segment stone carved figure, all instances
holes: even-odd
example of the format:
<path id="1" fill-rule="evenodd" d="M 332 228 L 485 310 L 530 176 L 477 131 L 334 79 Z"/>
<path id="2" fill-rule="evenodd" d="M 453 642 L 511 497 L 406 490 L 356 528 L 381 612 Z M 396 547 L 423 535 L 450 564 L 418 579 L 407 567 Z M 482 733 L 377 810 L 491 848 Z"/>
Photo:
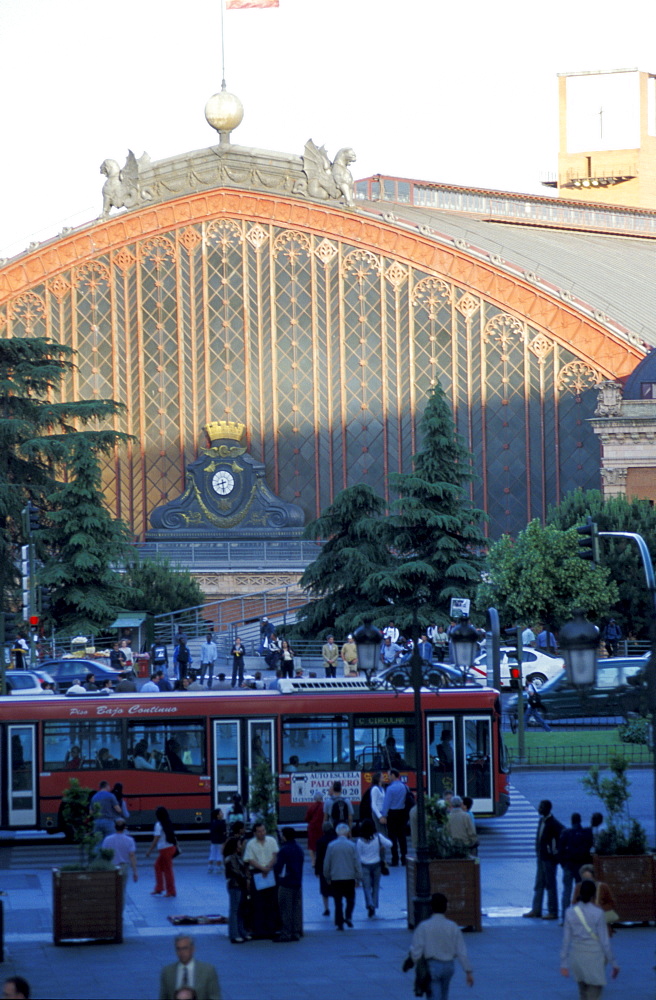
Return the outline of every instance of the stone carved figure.
<path id="1" fill-rule="evenodd" d="M 598 386 L 598 400 L 594 415 L 600 417 L 612 417 L 621 415 L 622 401 L 622 387 L 620 383 L 610 380 L 601 382 Z"/>
<path id="2" fill-rule="evenodd" d="M 149 164 L 150 158 L 146 152 L 138 160 L 130 149 L 124 166 L 122 170 L 114 159 L 104 159 L 99 171 L 107 177 L 102 189 L 103 201 L 102 217 L 108 217 L 111 208 L 133 208 L 145 194 L 141 190 L 139 176 L 140 171 Z"/>
<path id="3" fill-rule="evenodd" d="M 306 193 L 311 197 L 323 200 L 343 198 L 348 206 L 352 207 L 354 203 L 354 181 L 348 166 L 356 160 L 355 152 L 349 147 L 340 148 L 332 164 L 324 146 L 318 148 L 311 139 L 306 143 L 303 158 L 303 170 L 307 179 L 307 187 L 304 191 L 300 186 L 295 193 Z"/>

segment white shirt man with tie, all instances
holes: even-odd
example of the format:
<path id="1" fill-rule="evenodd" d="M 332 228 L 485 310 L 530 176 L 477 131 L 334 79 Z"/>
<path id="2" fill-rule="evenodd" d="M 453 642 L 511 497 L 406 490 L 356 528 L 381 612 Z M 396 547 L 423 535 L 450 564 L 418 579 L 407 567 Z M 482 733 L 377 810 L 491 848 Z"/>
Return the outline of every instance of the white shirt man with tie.
<path id="1" fill-rule="evenodd" d="M 193 938 L 188 935 L 178 935 L 175 939 L 175 945 L 178 961 L 165 966 L 161 971 L 159 1000 L 173 1000 L 177 991 L 183 987 L 189 987 L 194 990 L 197 1000 L 221 1000 L 221 992 L 217 973 L 215 967 L 209 963 L 199 961 L 194 958 L 195 943 Z"/>

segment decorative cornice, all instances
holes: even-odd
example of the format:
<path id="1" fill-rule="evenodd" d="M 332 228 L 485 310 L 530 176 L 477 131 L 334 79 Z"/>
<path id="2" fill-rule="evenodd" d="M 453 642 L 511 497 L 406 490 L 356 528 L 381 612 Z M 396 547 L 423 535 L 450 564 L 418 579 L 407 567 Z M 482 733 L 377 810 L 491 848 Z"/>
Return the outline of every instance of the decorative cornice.
<path id="1" fill-rule="evenodd" d="M 448 278 L 463 289 L 475 288 L 479 294 L 500 308 L 515 313 L 549 335 L 567 349 L 590 361 L 604 378 L 613 379 L 629 374 L 644 355 L 640 349 L 608 331 L 593 319 L 580 314 L 572 304 L 558 300 L 519 276 L 508 276 L 492 263 L 475 259 L 463 249 L 441 245 L 425 235 L 337 207 L 266 194 L 232 189 L 215 189 L 121 214 L 113 218 L 90 224 L 10 263 L 0 270 L 0 304 L 73 266 L 77 266 L 100 255 L 122 250 L 135 242 L 220 217 L 248 218 L 254 221 L 323 235 L 392 257 L 432 274 Z"/>

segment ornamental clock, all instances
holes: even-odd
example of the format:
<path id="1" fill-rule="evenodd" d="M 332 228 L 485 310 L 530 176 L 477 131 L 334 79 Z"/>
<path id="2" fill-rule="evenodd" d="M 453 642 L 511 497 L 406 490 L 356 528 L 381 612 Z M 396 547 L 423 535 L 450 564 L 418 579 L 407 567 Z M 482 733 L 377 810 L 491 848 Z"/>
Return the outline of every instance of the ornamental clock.
<path id="1" fill-rule="evenodd" d="M 220 469 L 214 473 L 212 480 L 212 487 L 219 496 L 226 496 L 232 492 L 234 488 L 235 482 L 233 475 L 228 470 Z"/>

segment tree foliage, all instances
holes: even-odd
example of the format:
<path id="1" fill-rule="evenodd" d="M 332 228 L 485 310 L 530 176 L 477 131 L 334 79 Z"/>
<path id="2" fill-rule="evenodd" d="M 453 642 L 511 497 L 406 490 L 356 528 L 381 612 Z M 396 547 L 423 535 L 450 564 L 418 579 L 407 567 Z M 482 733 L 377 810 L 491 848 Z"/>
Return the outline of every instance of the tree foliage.
<path id="1" fill-rule="evenodd" d="M 316 559 L 307 567 L 299 583 L 312 599 L 299 613 L 294 631 L 297 635 L 314 637 L 332 630 L 344 634 L 361 623 L 362 615 L 371 611 L 371 602 L 365 588 L 365 582 L 371 574 L 392 561 L 382 530 L 384 502 L 368 485 L 358 484 L 339 493 L 332 504 L 313 522 L 306 526 L 304 538 L 312 540 L 326 539 Z"/>
<path id="2" fill-rule="evenodd" d="M 104 504 L 98 453 L 114 451 L 116 435 L 112 432 L 97 432 L 92 436 L 72 435 L 66 458 L 69 478 L 54 489 L 49 498 L 49 510 L 45 513 L 48 557 L 39 573 L 39 581 L 50 588 L 52 613 L 59 629 L 94 632 L 110 623 L 128 599 L 130 589 L 123 575 L 118 569 L 130 551 L 128 529 L 122 521 L 114 520 Z"/>
<path id="3" fill-rule="evenodd" d="M 204 603 L 204 595 L 197 581 L 188 571 L 174 569 L 166 559 L 141 558 L 138 553 L 133 553 L 125 563 L 125 580 L 129 587 L 129 592 L 122 606 L 127 610 L 142 610 L 155 615 L 185 608 L 196 607 Z"/>
<path id="4" fill-rule="evenodd" d="M 481 576 L 487 542 L 481 527 L 485 513 L 472 507 L 465 488 L 472 478 L 472 457 L 457 433 L 446 395 L 438 382 L 428 400 L 420 425 L 422 448 L 413 459 L 413 472 L 405 474 L 394 473 L 390 477 L 390 486 L 399 496 L 385 525 L 389 550 L 395 554 L 390 567 L 383 567 L 368 578 L 366 589 L 371 599 L 379 604 L 386 602 L 394 605 L 394 620 L 405 632 L 410 628 L 414 612 L 418 613 L 420 625 L 425 628 L 432 622 L 448 622 L 450 597 L 474 598 Z"/>
<path id="5" fill-rule="evenodd" d="M 604 615 L 617 599 L 617 586 L 610 578 L 609 570 L 582 561 L 578 555 L 578 536 L 575 530 L 563 531 L 551 525 L 543 526 L 535 519 L 514 539 L 506 535 L 493 544 L 488 554 L 487 579 L 478 588 L 478 603 L 482 606 L 496 606 L 502 622 L 531 624 L 541 622 L 556 630 L 571 617 L 574 609 L 582 609 L 595 620 Z"/>
<path id="6" fill-rule="evenodd" d="M 584 522 L 588 514 L 595 520 L 600 531 L 620 531 L 636 533 L 644 537 L 650 553 L 656 553 L 656 510 L 649 500 L 616 496 L 605 499 L 599 491 L 584 491 L 580 489 L 567 495 L 558 507 L 551 508 L 548 514 L 548 523 L 564 530 Z M 601 564 L 609 568 L 611 577 L 617 585 L 619 593 L 611 611 L 626 634 L 648 637 L 651 608 L 642 561 L 636 543 L 628 539 L 600 538 Z"/>
<path id="7" fill-rule="evenodd" d="M 446 397 L 439 383 L 430 397 L 421 422 L 422 450 L 413 458 L 413 473 L 390 475 L 390 486 L 398 495 L 391 514 L 385 517 L 385 502 L 366 485 L 359 484 L 343 491 L 318 519 L 306 527 L 305 538 L 326 540 L 316 560 L 306 570 L 300 582 L 313 599 L 301 612 L 297 630 L 302 635 L 316 635 L 334 630 L 343 634 L 359 625 L 366 614 L 380 627 L 393 618 L 401 630 L 408 631 L 416 611 L 424 628 L 432 621 L 448 621 L 450 596 L 473 597 L 480 577 L 483 549 L 486 543 L 480 525 L 484 515 L 471 507 L 464 486 L 471 478 L 471 456 L 458 437 Z"/>
<path id="8" fill-rule="evenodd" d="M 42 582 L 53 582 L 62 614 L 72 618 L 77 605 L 81 622 L 102 620 L 98 588 L 88 595 L 87 584 L 94 588 L 99 549 L 107 542 L 110 548 L 103 565 L 116 556 L 126 529 L 114 523 L 103 506 L 97 455 L 110 452 L 127 437 L 117 432 L 98 430 L 99 423 L 123 408 L 112 400 L 85 400 L 73 402 L 56 402 L 63 381 L 75 368 L 72 349 L 41 338 L 0 338 L 0 595 L 7 606 L 11 604 L 17 591 L 14 551 L 22 542 L 21 510 L 28 499 L 48 513 L 49 532 L 37 532 L 37 554 L 47 562 Z M 107 594 L 115 593 L 117 585 L 101 570 L 107 581 Z M 64 596 L 67 574 L 71 592 Z M 72 565 L 68 570 L 65 565 L 70 558 Z"/>

